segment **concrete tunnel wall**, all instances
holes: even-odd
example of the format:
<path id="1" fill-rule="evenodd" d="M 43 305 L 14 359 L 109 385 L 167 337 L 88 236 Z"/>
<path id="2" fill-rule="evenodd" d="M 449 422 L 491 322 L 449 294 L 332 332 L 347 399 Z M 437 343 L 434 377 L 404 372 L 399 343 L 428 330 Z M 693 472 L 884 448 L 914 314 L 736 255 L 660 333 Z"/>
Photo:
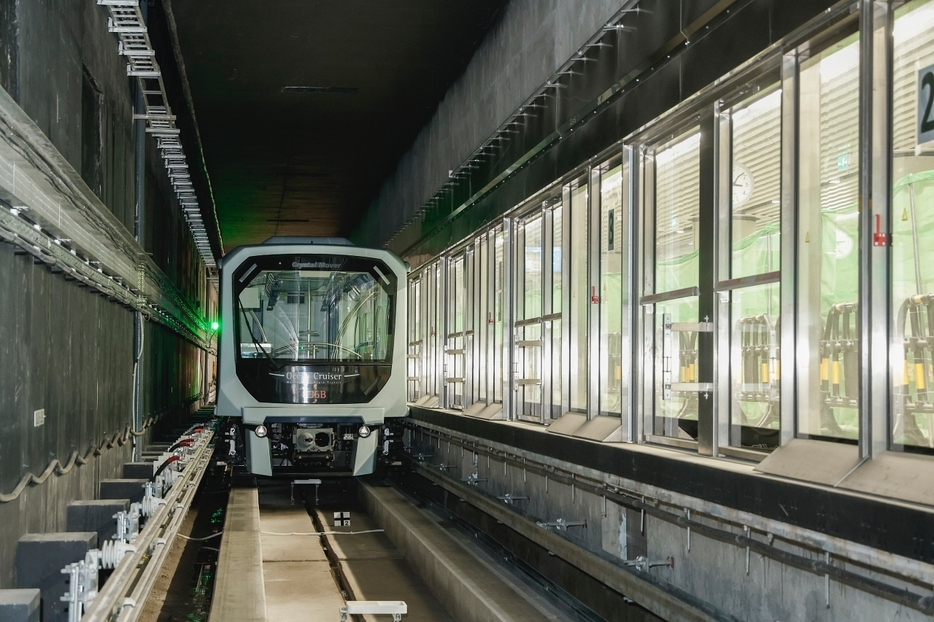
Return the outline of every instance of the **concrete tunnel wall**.
<path id="1" fill-rule="evenodd" d="M 449 89 L 431 120 L 420 132 L 409 151 L 404 155 L 390 179 L 386 181 L 353 239 L 363 245 L 382 246 L 391 235 L 449 179 L 448 172 L 458 167 L 538 88 L 626 3 L 620 0 L 513 0 L 506 5 L 503 15 L 483 40 L 462 75 Z M 710 0 L 700 0 L 691 4 L 710 4 Z"/>
<path id="2" fill-rule="evenodd" d="M 134 313 L 55 274 L 28 255 L 17 255 L 13 246 L 0 242 L 0 493 L 9 493 L 26 473 L 40 474 L 54 458 L 65 463 L 74 450 L 83 455 L 133 424 Z M 126 76 L 126 60 L 117 53 L 117 39 L 107 31 L 106 10 L 93 2 L 0 0 L 0 87 L 6 89 L 129 232 L 134 232 L 137 187 L 133 81 Z M 14 560 L 17 541 L 23 534 L 64 530 L 66 504 L 73 499 L 96 499 L 100 480 L 122 476 L 122 463 L 132 460 L 132 436 L 125 445 L 117 444 L 66 475 L 50 477 L 43 485 L 27 487 L 15 501 L 0 504 L 0 588 L 14 587 Z M 146 136 L 146 167 L 143 184 L 142 249 L 195 306 L 216 308 L 216 295 L 205 282 L 204 270 L 173 196 L 153 140 Z M 203 354 L 198 347 L 159 325 L 145 322 L 141 365 L 142 418 L 164 414 L 160 427 L 175 426 L 200 403 L 194 398 L 202 392 Z M 34 410 L 45 409 L 45 424 L 34 427 Z M 170 53 L 170 46 L 154 31 L 154 45 Z M 146 445 L 149 433 L 138 440 Z"/>

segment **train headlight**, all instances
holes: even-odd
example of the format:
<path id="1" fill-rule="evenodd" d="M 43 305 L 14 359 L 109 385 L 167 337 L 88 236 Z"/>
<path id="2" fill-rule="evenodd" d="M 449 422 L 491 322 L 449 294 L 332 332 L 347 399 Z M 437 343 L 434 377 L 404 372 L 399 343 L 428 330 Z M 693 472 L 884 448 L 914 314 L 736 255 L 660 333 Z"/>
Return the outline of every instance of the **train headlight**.
<path id="1" fill-rule="evenodd" d="M 256 427 L 254 431 L 257 437 L 262 438 L 266 437 L 268 432 L 265 425 L 260 424 Z"/>
<path id="2" fill-rule="evenodd" d="M 360 438 L 367 438 L 371 433 L 371 429 L 366 425 L 362 425 L 358 430 L 358 434 Z"/>

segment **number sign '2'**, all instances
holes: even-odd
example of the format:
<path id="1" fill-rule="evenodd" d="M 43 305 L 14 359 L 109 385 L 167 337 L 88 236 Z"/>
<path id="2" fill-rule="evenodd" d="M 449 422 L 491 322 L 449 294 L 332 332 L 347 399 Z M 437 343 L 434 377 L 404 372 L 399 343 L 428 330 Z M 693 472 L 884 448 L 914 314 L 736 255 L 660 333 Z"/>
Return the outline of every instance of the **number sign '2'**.
<path id="1" fill-rule="evenodd" d="M 918 107 L 917 144 L 921 145 L 934 140 L 934 65 L 919 69 L 918 76 Z"/>

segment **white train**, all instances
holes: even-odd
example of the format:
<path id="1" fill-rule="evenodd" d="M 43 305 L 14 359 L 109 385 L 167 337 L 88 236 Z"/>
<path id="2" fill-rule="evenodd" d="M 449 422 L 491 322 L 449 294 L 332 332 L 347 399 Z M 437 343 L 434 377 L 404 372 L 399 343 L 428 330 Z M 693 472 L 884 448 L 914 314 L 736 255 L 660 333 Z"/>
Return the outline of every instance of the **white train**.
<path id="1" fill-rule="evenodd" d="M 406 265 L 389 251 L 356 247 L 345 239 L 274 237 L 261 245 L 240 247 L 227 254 L 221 263 L 219 364 L 217 415 L 237 419 L 235 450 L 244 452 L 248 471 L 258 475 L 278 473 L 330 475 L 365 475 L 373 472 L 387 420 L 406 416 Z"/>

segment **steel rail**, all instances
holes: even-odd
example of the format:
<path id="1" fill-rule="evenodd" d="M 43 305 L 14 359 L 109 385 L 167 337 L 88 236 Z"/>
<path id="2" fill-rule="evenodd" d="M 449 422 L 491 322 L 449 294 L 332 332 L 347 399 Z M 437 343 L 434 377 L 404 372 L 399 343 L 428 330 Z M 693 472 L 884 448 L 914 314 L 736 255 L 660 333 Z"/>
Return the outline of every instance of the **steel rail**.
<path id="1" fill-rule="evenodd" d="M 98 594 L 89 605 L 81 622 L 110 622 L 116 619 L 123 621 L 135 620 L 141 615 L 145 598 L 152 586 L 200 483 L 213 448 L 214 430 L 208 430 L 203 436 L 195 453 L 155 513 L 147 521 L 143 529 L 133 542 L 136 550 L 123 558 Z"/>

